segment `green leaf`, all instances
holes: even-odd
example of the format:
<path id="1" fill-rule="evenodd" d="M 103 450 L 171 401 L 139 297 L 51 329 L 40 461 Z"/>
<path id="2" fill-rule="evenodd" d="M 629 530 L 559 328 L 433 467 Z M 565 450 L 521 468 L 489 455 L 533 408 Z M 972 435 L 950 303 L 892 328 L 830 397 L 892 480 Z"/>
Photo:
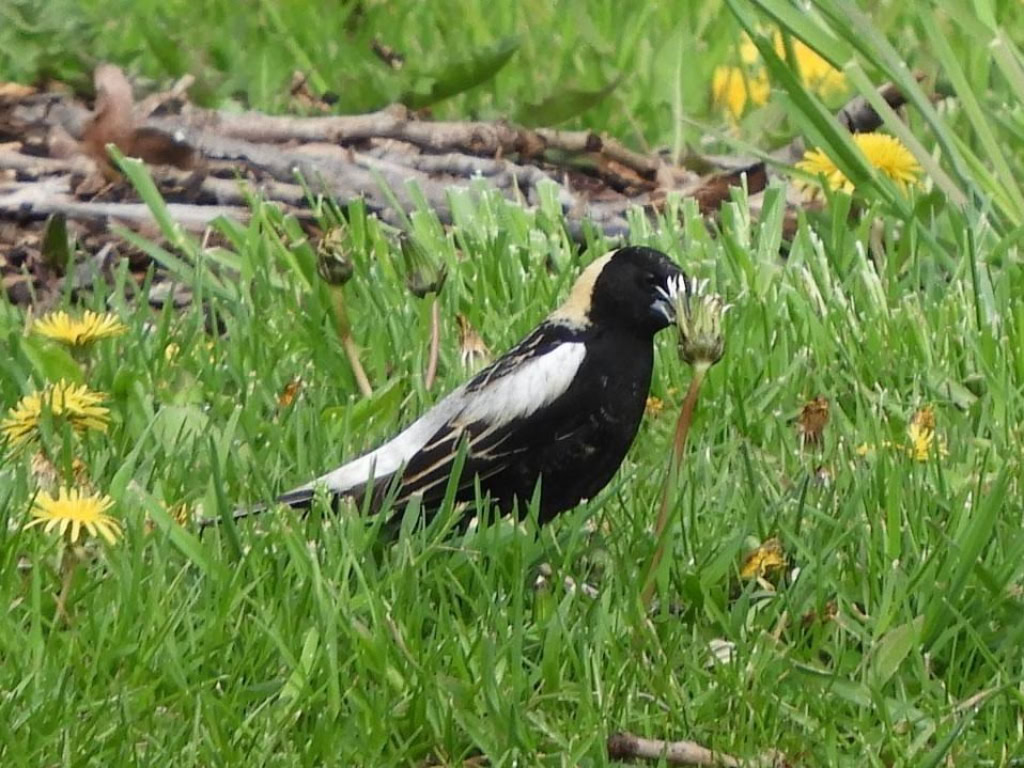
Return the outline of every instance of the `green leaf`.
<path id="1" fill-rule="evenodd" d="M 399 101 L 412 109 L 419 109 L 468 90 L 491 79 L 504 67 L 519 48 L 519 40 L 513 36 L 501 40 L 495 45 L 476 52 L 468 58 L 453 63 L 434 75 L 426 75 L 425 78 L 433 81 L 429 91 L 425 92 L 410 90 L 400 96 Z"/>
<path id="2" fill-rule="evenodd" d="M 885 684 L 893 675 L 914 647 L 919 642 L 923 625 L 923 616 L 919 616 L 911 621 L 895 627 L 885 634 L 875 647 L 869 674 L 869 679 L 872 684 L 879 687 Z"/>
<path id="3" fill-rule="evenodd" d="M 393 378 L 384 387 L 375 391 L 372 397 L 360 399 L 351 405 L 345 406 L 333 406 L 324 409 L 321 414 L 324 423 L 335 421 L 344 421 L 347 415 L 349 429 L 357 433 L 365 428 L 371 421 L 382 415 L 395 413 L 402 398 L 402 391 L 399 378 Z"/>
<path id="4" fill-rule="evenodd" d="M 964 589 L 971 573 L 975 568 L 987 544 L 991 542 L 997 520 L 1005 502 L 1011 475 L 1008 465 L 1004 465 L 982 500 L 972 508 L 970 516 L 958 531 L 953 534 L 949 556 L 941 569 L 943 573 L 950 574 L 948 585 L 945 589 L 935 594 L 928 608 L 924 636 L 924 646 L 929 647 L 946 627 L 952 608 L 958 605 L 963 596 Z M 979 478 L 984 477 L 985 460 L 982 460 Z M 981 497 L 980 478 L 977 496 Z"/>
<path id="5" fill-rule="evenodd" d="M 935 768 L 944 762 L 944 760 L 964 729 L 974 718 L 977 713 L 978 709 L 970 709 L 964 717 L 960 718 L 949 732 L 929 753 L 920 764 L 924 768 Z"/>
<path id="6" fill-rule="evenodd" d="M 47 220 L 41 249 L 43 260 L 50 269 L 57 271 L 62 271 L 68 267 L 71 257 L 66 218 L 63 214 L 53 214 Z"/>
<path id="7" fill-rule="evenodd" d="M 566 89 L 555 93 L 538 103 L 528 105 L 517 113 L 516 120 L 525 126 L 546 126 L 557 125 L 585 112 L 601 103 L 619 84 L 623 79 L 621 74 L 601 88 L 590 91 L 586 90 Z"/>
<path id="8" fill-rule="evenodd" d="M 282 699 L 296 700 L 308 686 L 320 644 L 320 635 L 315 625 L 306 631 L 300 656 L 289 677 L 281 691 L 280 695 Z"/>
<path id="9" fill-rule="evenodd" d="M 28 337 L 21 340 L 21 348 L 34 369 L 41 377 L 50 382 L 54 382 L 64 379 L 77 384 L 83 383 L 84 379 L 81 368 L 64 346 L 43 340 L 36 337 Z"/>
<path id="10" fill-rule="evenodd" d="M 159 411 L 153 425 L 153 435 L 163 446 L 168 453 L 174 453 L 180 443 L 194 439 L 206 431 L 209 421 L 209 416 L 198 407 L 193 405 L 184 406 L 172 405 L 165 405 Z"/>

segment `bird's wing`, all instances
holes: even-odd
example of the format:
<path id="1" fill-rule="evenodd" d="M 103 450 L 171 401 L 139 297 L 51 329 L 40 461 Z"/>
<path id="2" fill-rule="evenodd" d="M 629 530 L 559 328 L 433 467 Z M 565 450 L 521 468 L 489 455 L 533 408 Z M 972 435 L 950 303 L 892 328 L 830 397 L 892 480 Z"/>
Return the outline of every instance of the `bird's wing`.
<path id="1" fill-rule="evenodd" d="M 376 488 L 386 487 L 397 471 L 401 471 L 399 502 L 418 492 L 428 500 L 443 493 L 462 442 L 467 442 L 467 453 L 461 483 L 472 484 L 475 474 L 484 479 L 503 469 L 521 452 L 529 449 L 531 430 L 526 435 L 519 432 L 523 421 L 564 394 L 571 384 L 587 353 L 584 343 L 566 339 L 563 330 L 542 326 L 466 384 L 455 390 L 399 435 L 378 449 L 344 465 L 285 496 L 308 494 L 320 484 L 333 494 L 356 494 L 362 492 L 372 476 Z"/>

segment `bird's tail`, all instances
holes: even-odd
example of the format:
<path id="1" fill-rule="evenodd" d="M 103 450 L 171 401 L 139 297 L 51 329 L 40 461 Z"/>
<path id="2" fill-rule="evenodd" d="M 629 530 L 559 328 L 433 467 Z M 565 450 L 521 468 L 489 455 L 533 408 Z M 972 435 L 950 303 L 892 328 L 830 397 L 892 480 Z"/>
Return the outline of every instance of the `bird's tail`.
<path id="1" fill-rule="evenodd" d="M 314 488 L 301 487 L 285 493 L 276 499 L 275 505 L 283 505 L 287 506 L 293 509 L 306 509 L 310 507 L 314 496 Z M 251 506 L 237 508 L 231 513 L 231 518 L 236 521 L 257 515 L 266 511 L 274 505 L 266 504 L 256 504 Z M 206 517 L 199 521 L 200 530 L 222 523 L 222 517 Z"/>

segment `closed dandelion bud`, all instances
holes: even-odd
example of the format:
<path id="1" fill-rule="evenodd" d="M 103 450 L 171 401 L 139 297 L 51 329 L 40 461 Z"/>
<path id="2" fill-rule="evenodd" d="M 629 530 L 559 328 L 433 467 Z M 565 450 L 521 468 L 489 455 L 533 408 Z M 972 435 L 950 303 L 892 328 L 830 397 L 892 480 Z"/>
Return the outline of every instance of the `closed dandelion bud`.
<path id="1" fill-rule="evenodd" d="M 409 273 L 406 280 L 407 288 L 418 298 L 423 298 L 432 293 L 439 293 L 443 286 L 447 275 L 447 270 L 443 265 L 433 270 L 416 270 Z"/>
<path id="2" fill-rule="evenodd" d="M 345 232 L 342 228 L 335 228 L 327 232 L 320 242 L 317 249 L 317 268 L 319 276 L 328 284 L 334 286 L 341 286 L 347 283 L 352 277 L 354 269 L 351 259 L 349 258 Z"/>
<path id="3" fill-rule="evenodd" d="M 432 293 L 439 294 L 447 277 L 447 267 L 442 263 L 438 263 L 420 246 L 408 238 L 403 237 L 401 241 L 401 250 L 406 269 L 406 284 L 411 293 L 418 298 L 423 298 Z"/>

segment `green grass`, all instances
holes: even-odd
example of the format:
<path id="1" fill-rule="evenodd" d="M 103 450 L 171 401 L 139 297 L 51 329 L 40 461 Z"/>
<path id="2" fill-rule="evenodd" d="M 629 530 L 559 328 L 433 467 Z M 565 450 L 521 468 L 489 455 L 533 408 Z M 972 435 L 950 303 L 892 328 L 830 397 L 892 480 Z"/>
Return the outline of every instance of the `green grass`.
<path id="1" fill-rule="evenodd" d="M 931 21 L 911 3 L 897 3 L 871 25 L 879 40 L 821 0 L 822 26 L 850 46 L 870 83 L 886 74 L 885 39 L 913 63 L 960 62 L 953 90 L 976 95 L 931 117 L 913 110 L 908 126 L 948 177 L 950 188 L 899 200 L 885 184 L 866 180 L 853 218 L 843 197 L 804 222 L 781 260 L 781 198 L 771 190 L 760 222 L 751 222 L 742 192 L 724 210 L 714 237 L 687 203 L 653 224 L 634 215 L 631 241 L 660 247 L 736 305 L 727 317 L 727 353 L 705 383 L 683 470 L 670 554 L 658 583 L 658 610 L 649 616 L 639 603 L 676 408 L 690 379 L 669 331 L 660 336 L 653 391 L 667 407 L 648 416 L 623 469 L 600 497 L 543 529 L 492 522 L 466 534 L 451 532 L 450 513 L 423 529 L 408 515 L 396 543 L 364 517 L 278 517 L 198 534 L 176 526 L 162 509 L 183 501 L 208 513 L 271 495 L 382 442 L 463 379 L 454 315 L 463 312 L 497 353 L 511 346 L 558 302 L 580 267 L 610 245 L 596 239 L 582 252 L 566 238 L 555 206 L 529 213 L 488 195 L 455 197 L 450 232 L 423 210 L 412 215 L 412 237 L 450 270 L 440 298 L 444 322 L 439 385 L 424 392 L 429 307 L 406 291 L 403 262 L 391 232 L 356 208 L 348 212 L 355 275 L 345 292 L 375 397 L 362 401 L 338 340 L 327 294 L 296 224 L 260 203 L 249 226 L 222 225 L 223 247 L 211 249 L 169 230 L 173 251 L 152 251 L 195 289 L 226 330 L 218 337 L 199 308 L 155 313 L 125 293 L 129 275 L 95 289 L 90 308 L 113 307 L 132 332 L 97 346 L 85 364 L 23 331 L 24 313 L 0 303 L 0 404 L 11 404 L 46 381 L 72 375 L 109 394 L 112 428 L 81 440 L 55 429 L 42 437 L 59 464 L 81 457 L 95 486 L 116 498 L 126 536 L 79 568 L 69 602 L 70 626 L 53 618 L 60 581 L 57 544 L 37 529 L 23 530 L 34 488 L 26 455 L 2 459 L 0 484 L 0 753 L 6 765 L 407 765 L 432 756 L 451 765 L 482 751 L 497 765 L 602 765 L 606 735 L 622 728 L 650 737 L 689 738 L 744 757 L 777 747 L 797 765 L 1003 765 L 1021 753 L 1024 539 L 1020 448 L 1024 415 L 1024 278 L 1018 246 L 1019 112 L 1012 57 L 997 65 L 976 49 L 986 30 L 937 19 L 955 57 L 913 40 Z M 591 88 L 625 70 L 629 77 L 580 123 L 659 143 L 676 140 L 672 101 L 698 113 L 715 60 L 680 60 L 675 39 L 725 56 L 739 29 L 719 6 L 694 3 L 677 10 L 623 12 L 621 4 L 569 3 L 482 15 L 483 3 L 433 5 L 388 41 L 393 5 L 372 5 L 359 35 L 422 54 L 424 70 L 518 32 L 523 47 L 495 79 L 436 107 L 440 115 L 510 114 L 568 82 Z M 261 107 L 275 108 L 300 48 L 324 76 L 343 71 L 356 82 L 347 109 L 371 106 L 410 85 L 362 79 L 364 49 L 339 43 L 340 15 L 312 25 L 299 4 L 262 4 L 245 12 L 214 2 L 205 27 L 183 3 L 151 25 L 156 6 L 143 5 L 117 35 L 94 25 L 97 8 L 51 3 L 39 11 L 61 30 L 83 29 L 81 44 L 156 77 L 173 73 L 160 50 L 178 51 L 181 72 L 209 66 L 211 100 L 244 86 Z M 772 103 L 742 126 L 817 134 L 841 156 L 843 147 L 796 79 L 778 81 Z M 776 535 L 799 573 L 771 591 L 736 578 L 743 553 Z M 918 463 L 903 450 L 909 418 L 925 403 L 933 403 L 947 454 Z M 818 393 L 831 399 L 832 417 L 821 452 L 801 451 L 791 419 Z M 5 75 L 35 75 L 63 39 L 2 31 L 38 56 L 0 66 Z M 1007 30 L 1020 15 L 1015 3 L 980 3 Z M 736 644 L 734 662 L 712 666 L 708 644 L 718 638 Z M 563 588 L 564 576 L 598 587 L 597 599 Z M 298 399 L 283 408 L 277 398 L 296 376 L 303 381 Z M 789 23 L 784 3 L 762 1 L 761 9 Z M 546 588 L 534 588 L 544 562 L 556 572 Z M 613 53 L 594 70 L 592 56 L 600 41 Z M 88 71 L 71 56 L 68 72 Z"/>

